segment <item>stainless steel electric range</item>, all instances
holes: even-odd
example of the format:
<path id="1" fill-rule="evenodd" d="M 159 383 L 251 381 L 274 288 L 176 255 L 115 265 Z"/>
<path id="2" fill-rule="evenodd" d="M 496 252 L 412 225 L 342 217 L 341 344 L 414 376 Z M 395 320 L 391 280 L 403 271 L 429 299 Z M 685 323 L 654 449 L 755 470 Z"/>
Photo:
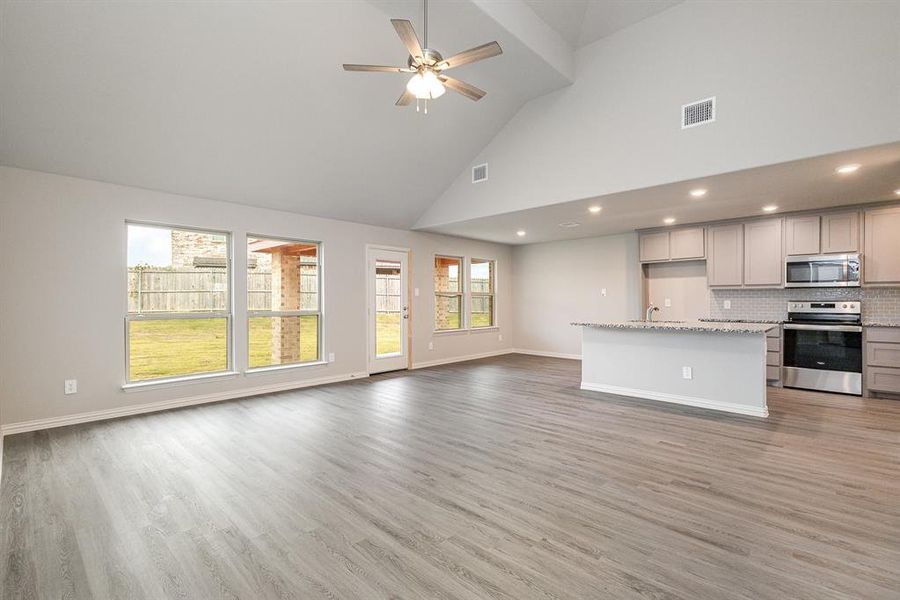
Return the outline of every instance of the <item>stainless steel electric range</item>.
<path id="1" fill-rule="evenodd" d="M 785 387 L 809 389 L 857 395 L 862 394 L 862 334 L 860 301 L 813 302 L 789 301 L 788 306 L 788 320 L 784 323 L 782 380 Z"/>

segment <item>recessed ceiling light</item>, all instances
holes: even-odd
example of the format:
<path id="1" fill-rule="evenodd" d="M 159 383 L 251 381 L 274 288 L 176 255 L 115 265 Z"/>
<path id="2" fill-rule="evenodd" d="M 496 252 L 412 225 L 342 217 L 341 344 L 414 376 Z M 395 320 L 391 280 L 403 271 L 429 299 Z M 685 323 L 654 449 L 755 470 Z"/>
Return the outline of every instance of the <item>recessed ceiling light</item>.
<path id="1" fill-rule="evenodd" d="M 559 224 L 559 227 L 564 228 L 575 228 L 581 225 L 577 222 L 564 222 Z"/>
<path id="2" fill-rule="evenodd" d="M 761 208 L 765 212 L 773 212 L 777 210 L 779 206 L 775 205 L 767 205 Z"/>
<path id="3" fill-rule="evenodd" d="M 596 214 L 600 212 L 601 212 L 602 208 L 603 207 L 597 206 L 592 206 L 588 209 L 590 213 Z"/>
<path id="4" fill-rule="evenodd" d="M 526 235 L 526 231 L 522 230 L 518 230 L 516 233 L 517 236 L 522 237 Z"/>
<path id="5" fill-rule="evenodd" d="M 698 189 L 694 189 L 689 192 L 692 197 L 696 198 L 700 198 L 706 195 L 707 193 L 707 189 L 701 188 L 696 188 Z"/>
<path id="6" fill-rule="evenodd" d="M 842 165 L 835 169 L 836 173 L 844 175 L 845 174 L 850 174 L 855 172 L 862 166 L 859 164 L 853 163 L 855 164 L 850 164 Z"/>
<path id="7" fill-rule="evenodd" d="M 669 225 L 675 223 L 676 219 L 673 217 L 668 217 L 663 219 L 663 223 Z"/>

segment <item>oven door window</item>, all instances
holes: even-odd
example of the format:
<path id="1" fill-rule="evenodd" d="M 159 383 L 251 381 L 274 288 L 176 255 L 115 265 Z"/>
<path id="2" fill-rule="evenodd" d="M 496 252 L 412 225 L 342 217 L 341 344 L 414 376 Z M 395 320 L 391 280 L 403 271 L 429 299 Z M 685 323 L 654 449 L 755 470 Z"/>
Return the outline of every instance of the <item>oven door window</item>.
<path id="1" fill-rule="evenodd" d="M 784 329 L 784 366 L 823 370 L 858 372 L 862 372 L 862 333 L 856 332 Z"/>

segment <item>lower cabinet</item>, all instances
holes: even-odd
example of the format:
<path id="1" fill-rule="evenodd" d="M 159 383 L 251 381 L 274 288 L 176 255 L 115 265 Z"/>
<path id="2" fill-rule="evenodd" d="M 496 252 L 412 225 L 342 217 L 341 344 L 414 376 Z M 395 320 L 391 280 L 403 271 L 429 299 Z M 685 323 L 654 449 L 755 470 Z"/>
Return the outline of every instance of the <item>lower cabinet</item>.
<path id="1" fill-rule="evenodd" d="M 867 395 L 889 394 L 900 395 L 900 327 L 868 327 L 866 330 L 864 355 L 865 361 L 864 384 Z"/>

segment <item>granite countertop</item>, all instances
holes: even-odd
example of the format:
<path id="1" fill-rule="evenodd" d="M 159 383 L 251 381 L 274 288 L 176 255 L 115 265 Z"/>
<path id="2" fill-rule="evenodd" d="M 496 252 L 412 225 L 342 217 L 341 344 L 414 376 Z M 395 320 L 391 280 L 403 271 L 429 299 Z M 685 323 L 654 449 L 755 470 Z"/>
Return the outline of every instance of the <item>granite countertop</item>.
<path id="1" fill-rule="evenodd" d="M 700 321 L 703 322 L 734 323 L 751 323 L 768 324 L 779 325 L 783 323 L 783 320 L 772 320 L 750 319 L 723 319 L 701 318 Z"/>
<path id="2" fill-rule="evenodd" d="M 900 321 L 892 321 L 894 322 L 886 321 L 864 321 L 863 324 L 864 327 L 881 327 L 896 328 L 900 328 Z"/>
<path id="3" fill-rule="evenodd" d="M 752 323 L 709 321 L 655 321 L 651 322 L 641 321 L 616 321 L 614 322 L 574 322 L 570 325 L 577 326 L 610 329 L 649 330 L 683 332 L 733 333 L 742 334 L 756 334 L 763 333 L 773 328 L 775 324 L 769 323 Z"/>

